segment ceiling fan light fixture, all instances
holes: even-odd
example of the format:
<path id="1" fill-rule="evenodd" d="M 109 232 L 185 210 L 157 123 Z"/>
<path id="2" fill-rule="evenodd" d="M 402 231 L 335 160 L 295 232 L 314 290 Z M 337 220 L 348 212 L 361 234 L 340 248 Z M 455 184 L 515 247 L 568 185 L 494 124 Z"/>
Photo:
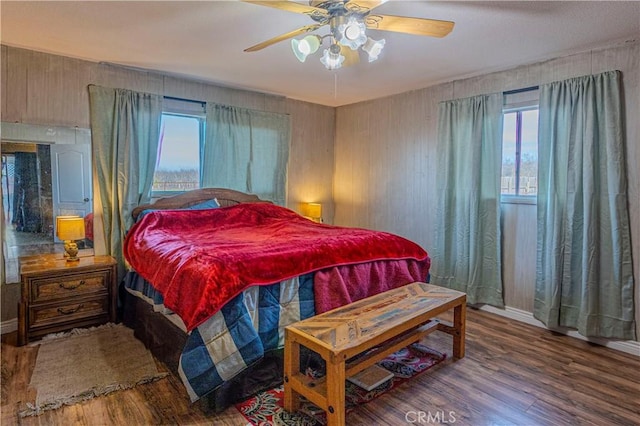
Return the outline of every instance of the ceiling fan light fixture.
<path id="1" fill-rule="evenodd" d="M 367 40 L 362 47 L 362 50 L 368 54 L 368 62 L 372 62 L 378 59 L 379 55 L 383 49 L 386 41 L 383 39 L 377 41 L 367 36 Z"/>
<path id="2" fill-rule="evenodd" d="M 328 70 L 335 70 L 344 66 L 356 65 L 360 62 L 359 48 L 368 54 L 368 63 L 377 60 L 386 43 L 384 39 L 376 41 L 366 35 L 367 28 L 379 30 L 434 37 L 444 37 L 453 30 L 454 22 L 434 19 L 388 15 L 371 14 L 371 10 L 381 5 L 385 0 L 308 0 L 308 6 L 299 0 L 267 1 L 241 0 L 247 2 L 306 15 L 316 22 L 272 38 L 245 49 L 245 52 L 254 52 L 285 40 L 291 40 L 291 47 L 297 59 L 301 62 L 305 62 L 307 57 L 317 51 L 325 38 L 331 37 L 330 47 L 324 51 L 321 61 Z M 327 34 L 320 36 L 312 33 L 327 25 L 329 30 Z M 310 34 L 298 40 L 292 38 Z"/>
<path id="3" fill-rule="evenodd" d="M 345 58 L 340 52 L 340 46 L 337 44 L 332 44 L 329 48 L 324 50 L 322 58 L 320 60 L 323 65 L 329 70 L 335 70 L 341 68 L 343 61 L 344 63 Z"/>
<path id="4" fill-rule="evenodd" d="M 297 59 L 301 62 L 305 62 L 307 56 L 314 53 L 318 50 L 321 41 L 321 37 L 314 35 L 309 35 L 300 40 L 292 39 L 291 43 L 292 49 Z"/>
<path id="5" fill-rule="evenodd" d="M 340 44 L 350 47 L 352 50 L 356 50 L 365 43 L 367 39 L 366 32 L 366 26 L 362 19 L 357 19 L 353 16 L 348 18 L 347 22 L 341 24 L 337 26 L 338 35 L 337 39 Z"/>

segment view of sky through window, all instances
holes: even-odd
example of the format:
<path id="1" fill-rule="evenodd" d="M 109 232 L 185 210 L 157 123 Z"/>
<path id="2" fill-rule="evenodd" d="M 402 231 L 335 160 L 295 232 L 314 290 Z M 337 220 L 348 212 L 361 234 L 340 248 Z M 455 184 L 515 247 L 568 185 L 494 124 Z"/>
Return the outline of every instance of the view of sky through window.
<path id="1" fill-rule="evenodd" d="M 198 118 L 164 114 L 162 120 L 162 141 L 157 169 L 162 170 L 186 170 L 199 168 L 199 154 L 200 124 Z"/>
<path id="2" fill-rule="evenodd" d="M 199 157 L 200 145 L 201 119 L 198 117 L 167 114 L 163 114 L 162 118 L 161 139 L 159 149 L 158 162 L 154 176 L 153 191 L 182 191 L 199 188 L 200 162 Z"/>
<path id="3" fill-rule="evenodd" d="M 503 114 L 503 132 L 502 174 L 501 185 L 501 193 L 509 195 L 537 195 L 538 143 L 538 108 L 507 112 Z"/>

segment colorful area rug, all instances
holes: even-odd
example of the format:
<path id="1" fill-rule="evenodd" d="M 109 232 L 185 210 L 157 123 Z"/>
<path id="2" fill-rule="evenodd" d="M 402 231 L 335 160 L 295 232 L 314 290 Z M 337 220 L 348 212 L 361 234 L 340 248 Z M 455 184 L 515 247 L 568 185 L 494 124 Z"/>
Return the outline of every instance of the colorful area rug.
<path id="1" fill-rule="evenodd" d="M 348 381 L 346 383 L 346 409 L 347 413 L 358 406 L 371 401 L 413 377 L 426 371 L 444 360 L 447 356 L 420 344 L 414 344 L 387 357 L 378 364 L 394 374 L 393 378 L 370 391 L 364 389 Z M 289 413 L 283 409 L 283 401 L 284 397 L 283 386 L 261 393 L 250 399 L 235 406 L 251 425 L 262 426 L 280 425 L 285 426 L 318 426 L 326 424 L 326 416 L 324 411 L 310 402 L 302 398 L 299 411 L 295 413 Z M 307 373 L 314 376 L 313 372 Z"/>

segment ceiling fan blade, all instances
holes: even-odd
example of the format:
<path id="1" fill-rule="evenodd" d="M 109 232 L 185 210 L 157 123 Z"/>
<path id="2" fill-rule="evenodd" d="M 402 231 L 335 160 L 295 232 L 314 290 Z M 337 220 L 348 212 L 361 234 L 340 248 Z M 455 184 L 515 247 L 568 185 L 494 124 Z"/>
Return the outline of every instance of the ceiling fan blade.
<path id="1" fill-rule="evenodd" d="M 264 48 L 281 41 L 298 36 L 298 35 L 314 31 L 326 24 L 311 24 L 313 25 L 308 25 L 265 41 L 243 50 L 246 52 L 253 52 Z"/>
<path id="2" fill-rule="evenodd" d="M 298 3 L 291 1 L 270 1 L 248 0 L 242 0 L 245 2 L 279 9 L 297 13 L 303 14 L 320 19 L 325 18 L 329 18 L 330 16 L 328 11 L 324 9 Z"/>
<path id="3" fill-rule="evenodd" d="M 366 15 L 365 20 L 367 28 L 372 29 L 391 31 L 418 35 L 422 35 L 436 37 L 443 37 L 450 33 L 454 26 L 454 22 L 430 19 L 406 17 L 389 15 Z"/>
<path id="4" fill-rule="evenodd" d="M 386 2 L 388 0 L 351 0 L 346 2 L 344 6 L 349 12 L 351 12 L 359 14 L 363 14 Z"/>
<path id="5" fill-rule="evenodd" d="M 341 53 L 345 58 L 344 63 L 343 61 L 343 66 L 350 66 L 358 64 L 360 60 L 358 51 L 355 51 L 350 48 L 346 46 L 341 46 Z"/>

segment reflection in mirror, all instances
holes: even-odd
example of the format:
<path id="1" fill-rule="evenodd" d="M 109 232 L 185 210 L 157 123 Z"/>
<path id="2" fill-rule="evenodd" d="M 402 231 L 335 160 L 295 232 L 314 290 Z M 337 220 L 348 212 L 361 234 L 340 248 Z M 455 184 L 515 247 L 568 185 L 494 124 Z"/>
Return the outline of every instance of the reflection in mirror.
<path id="1" fill-rule="evenodd" d="M 4 283 L 20 282 L 18 258 L 22 256 L 45 253 L 59 253 L 63 256 L 64 246 L 55 236 L 55 217 L 59 215 L 78 215 L 84 218 L 87 230 L 85 239 L 77 242 L 80 249 L 92 249 L 91 178 L 89 130 L 2 123 L 2 141 L 0 150 L 2 159 L 2 177 L 1 186 L 2 198 Z"/>

